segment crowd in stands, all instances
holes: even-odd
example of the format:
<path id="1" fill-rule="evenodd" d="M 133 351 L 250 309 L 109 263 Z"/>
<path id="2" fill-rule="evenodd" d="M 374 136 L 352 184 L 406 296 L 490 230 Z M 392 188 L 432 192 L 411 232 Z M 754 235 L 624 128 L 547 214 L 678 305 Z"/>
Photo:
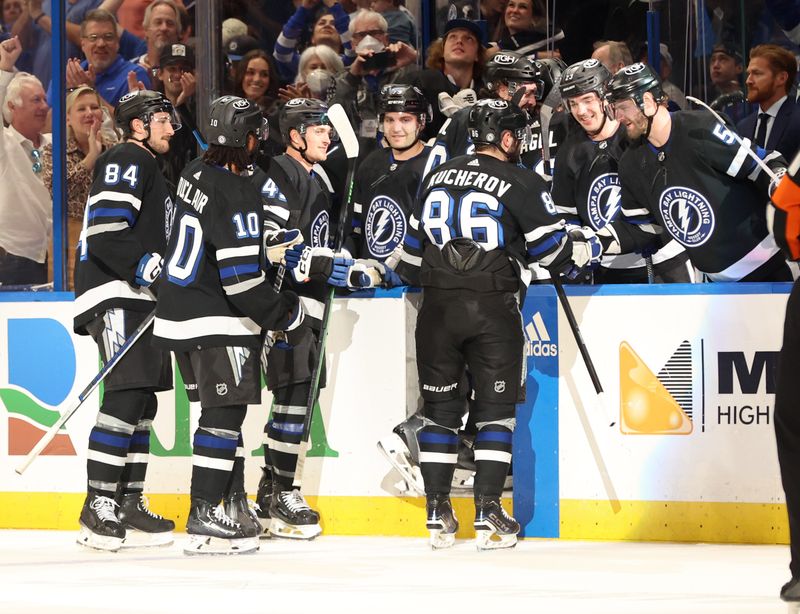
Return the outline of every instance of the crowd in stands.
<path id="1" fill-rule="evenodd" d="M 205 145 L 197 128 L 196 61 L 207 35 L 219 36 L 224 59 L 223 91 L 256 101 L 272 127 L 265 156 L 284 151 L 276 120 L 283 105 L 296 96 L 342 103 L 363 141 L 365 154 L 381 145 L 377 101 L 381 87 L 392 82 L 418 86 L 431 105 L 434 119 L 425 126 L 425 139 L 435 136 L 447 118 L 448 105 L 462 106 L 485 90 L 482 71 L 488 58 L 499 51 L 512 51 L 538 59 L 561 57 L 559 47 L 571 34 L 548 20 L 540 0 L 481 0 L 479 16 L 469 3 L 452 2 L 447 19 L 437 13 L 439 36 L 423 49 L 420 24 L 402 0 L 270 0 L 221 3 L 221 32 L 200 34 L 194 27 L 198 3 L 175 0 L 65 0 L 67 50 L 65 123 L 67 131 L 66 156 L 69 281 L 94 162 L 117 139 L 112 116 L 118 99 L 132 89 L 161 90 L 174 105 L 183 124 L 162 164 L 167 180 L 176 183 L 182 169 Z M 0 95 L 4 121 L 0 143 L 0 288 L 52 282 L 52 150 L 47 112 L 55 91 L 51 77 L 51 2 L 44 0 L 0 0 L 0 41 L 20 46 L 14 66 L 0 66 Z M 701 98 L 728 116 L 743 136 L 790 159 L 800 146 L 800 111 L 796 110 L 796 46 L 783 35 L 778 45 L 756 45 L 743 52 L 737 39 L 723 28 L 702 63 L 704 89 Z M 672 110 L 690 108 L 682 89 L 698 90 L 685 76 L 666 43 L 659 48 L 661 82 Z M 589 52 L 613 73 L 635 61 L 647 61 L 647 47 L 632 41 L 598 40 Z M 565 57 L 567 65 L 583 58 Z"/>

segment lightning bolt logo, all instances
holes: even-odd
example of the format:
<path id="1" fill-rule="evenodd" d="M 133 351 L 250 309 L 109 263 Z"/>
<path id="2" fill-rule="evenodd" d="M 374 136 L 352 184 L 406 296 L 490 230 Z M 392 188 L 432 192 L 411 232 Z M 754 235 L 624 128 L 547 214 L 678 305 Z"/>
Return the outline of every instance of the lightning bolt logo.
<path id="1" fill-rule="evenodd" d="M 374 236 L 376 241 L 380 241 L 384 236 L 385 231 L 387 227 L 391 221 L 391 217 L 388 212 L 384 209 L 378 211 L 376 216 Z"/>
<path id="2" fill-rule="evenodd" d="M 684 234 L 688 234 L 688 228 L 689 224 L 690 212 L 689 208 L 685 200 L 680 200 L 678 203 L 678 217 L 681 229 L 683 230 Z"/>
<path id="3" fill-rule="evenodd" d="M 612 186 L 609 190 L 609 195 L 607 201 L 606 218 L 609 222 L 614 219 L 620 207 L 621 199 L 621 186 Z"/>

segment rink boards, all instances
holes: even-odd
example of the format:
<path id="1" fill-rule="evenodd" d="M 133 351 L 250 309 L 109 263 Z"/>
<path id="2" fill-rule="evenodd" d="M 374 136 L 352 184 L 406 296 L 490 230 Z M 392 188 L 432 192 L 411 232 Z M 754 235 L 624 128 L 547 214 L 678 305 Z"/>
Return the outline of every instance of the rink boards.
<path id="1" fill-rule="evenodd" d="M 600 403 L 552 287 L 530 288 L 523 312 L 528 358 L 527 400 L 519 407 L 515 446 L 514 510 L 528 537 L 546 537 L 768 543 L 786 543 L 788 532 L 773 435 L 774 372 L 789 284 L 568 287 L 570 301 L 605 394 Z M 399 494 L 400 478 L 378 452 L 375 443 L 417 406 L 413 335 L 418 293 L 387 292 L 335 301 L 328 347 L 328 386 L 321 395 L 321 419 L 313 421 L 311 448 L 304 473 L 304 490 L 321 511 L 324 530 L 330 534 L 423 535 L 424 501 Z M 21 477 L 12 470 L 35 441 L 96 374 L 99 362 L 93 341 L 71 334 L 72 295 L 64 294 L 0 294 L 0 390 L 0 528 L 75 528 L 85 486 L 86 441 L 100 403 L 96 392 L 75 415 L 48 451 Z M 159 394 L 159 412 L 154 425 L 147 487 L 154 509 L 183 523 L 188 507 L 192 422 L 197 419 L 178 383 L 176 390 Z M 250 408 L 244 429 L 245 447 L 253 453 L 247 464 L 247 487 L 254 494 L 262 462 L 259 446 L 271 399 L 265 390 L 262 406 Z M 471 501 L 456 500 L 464 537 L 470 534 Z M 605 411 L 615 419 L 611 429 Z"/>

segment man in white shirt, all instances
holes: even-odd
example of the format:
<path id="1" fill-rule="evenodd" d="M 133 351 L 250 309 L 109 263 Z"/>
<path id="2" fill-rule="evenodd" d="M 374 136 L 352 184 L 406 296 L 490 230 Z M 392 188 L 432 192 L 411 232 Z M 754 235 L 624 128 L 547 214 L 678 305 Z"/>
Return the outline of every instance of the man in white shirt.
<path id="1" fill-rule="evenodd" d="M 0 130 L 0 286 L 47 283 L 47 254 L 52 225 L 52 202 L 49 192 L 42 182 L 41 150 L 51 141 L 51 134 L 42 134 L 48 111 L 45 93 L 40 80 L 27 73 L 13 73 L 15 63 L 22 52 L 21 42 L 15 37 L 0 43 L 0 103 L 4 118 L 10 126 Z"/>

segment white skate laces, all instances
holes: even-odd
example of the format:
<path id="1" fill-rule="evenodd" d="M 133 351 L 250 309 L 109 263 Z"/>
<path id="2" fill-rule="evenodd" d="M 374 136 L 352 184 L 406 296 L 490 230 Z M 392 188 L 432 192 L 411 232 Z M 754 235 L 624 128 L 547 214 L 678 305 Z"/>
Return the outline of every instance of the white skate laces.
<path id="1" fill-rule="evenodd" d="M 290 511 L 294 513 L 311 509 L 306 502 L 299 490 L 295 489 L 291 491 L 280 492 L 279 496 L 281 500 L 287 508 Z"/>
<path id="2" fill-rule="evenodd" d="M 233 528 L 238 524 L 231 517 L 226 514 L 222 505 L 218 505 L 213 509 L 212 514 L 213 518 L 225 526 Z"/>
<path id="3" fill-rule="evenodd" d="M 118 503 L 111 498 L 103 496 L 96 496 L 90 505 L 91 509 L 96 513 L 101 522 L 111 522 L 118 523 L 119 521 L 113 508 L 118 507 Z"/>
<path id="4" fill-rule="evenodd" d="M 144 512 L 152 518 L 158 520 L 163 520 L 164 518 L 160 515 L 154 512 L 149 509 L 149 501 L 147 497 L 142 494 L 139 499 L 138 506 L 140 511 Z"/>

